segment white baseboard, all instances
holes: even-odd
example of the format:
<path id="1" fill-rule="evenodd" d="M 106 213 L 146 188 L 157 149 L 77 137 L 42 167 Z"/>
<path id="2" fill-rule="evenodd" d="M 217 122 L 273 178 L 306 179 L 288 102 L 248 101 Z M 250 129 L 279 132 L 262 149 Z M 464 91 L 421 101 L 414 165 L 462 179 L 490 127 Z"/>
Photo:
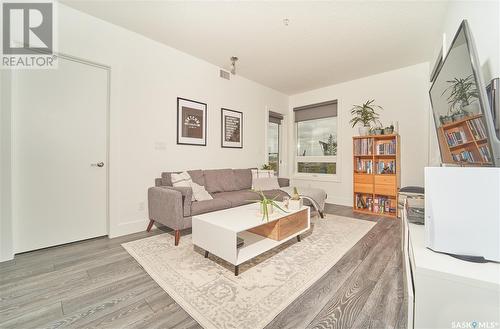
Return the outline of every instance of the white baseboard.
<path id="1" fill-rule="evenodd" d="M 326 198 L 326 203 L 340 205 L 352 207 L 352 202 L 354 201 L 350 198 L 341 197 L 335 196 L 328 196 L 327 200 Z"/>
<path id="2" fill-rule="evenodd" d="M 147 219 L 141 219 L 139 220 L 122 223 L 117 224 L 119 225 L 114 225 L 110 227 L 110 228 L 109 235 L 108 233 L 109 238 L 113 238 L 146 230 L 149 220 Z"/>
<path id="3" fill-rule="evenodd" d="M 3 262 L 9 261 L 14 259 L 14 255 L 13 253 L 11 254 L 6 255 L 2 254 L 0 256 L 0 263 Z"/>

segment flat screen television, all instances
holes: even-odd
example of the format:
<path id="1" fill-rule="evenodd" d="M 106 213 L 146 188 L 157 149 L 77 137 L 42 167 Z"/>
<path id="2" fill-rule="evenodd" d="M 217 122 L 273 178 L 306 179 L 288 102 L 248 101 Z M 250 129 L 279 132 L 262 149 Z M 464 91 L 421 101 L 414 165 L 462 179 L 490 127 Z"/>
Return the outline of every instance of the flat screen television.
<path id="1" fill-rule="evenodd" d="M 468 22 L 463 20 L 437 73 L 429 92 L 443 166 L 471 166 L 500 167 L 500 137 L 496 134 L 495 124 L 480 66 L 472 34 Z"/>
<path id="2" fill-rule="evenodd" d="M 486 88 L 488 98 L 494 124 L 496 135 L 500 139 L 500 78 L 494 78 Z"/>

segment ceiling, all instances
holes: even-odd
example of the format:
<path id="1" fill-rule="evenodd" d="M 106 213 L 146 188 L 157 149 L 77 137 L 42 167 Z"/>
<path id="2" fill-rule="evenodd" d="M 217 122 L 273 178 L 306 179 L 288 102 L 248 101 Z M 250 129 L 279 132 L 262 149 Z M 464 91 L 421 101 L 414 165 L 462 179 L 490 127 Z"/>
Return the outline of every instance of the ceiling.
<path id="1" fill-rule="evenodd" d="M 224 68 L 229 68 L 229 57 L 238 55 L 237 74 L 289 95 L 426 61 L 432 58 L 440 41 L 441 25 L 447 5 L 446 1 L 344 1 L 319 2 L 305 1 L 296 2 L 268 1 L 243 2 L 229 1 L 220 2 L 162 1 L 85 1 L 63 0 L 69 6 L 128 29 Z M 284 18 L 289 18 L 289 26 L 284 25 Z"/>

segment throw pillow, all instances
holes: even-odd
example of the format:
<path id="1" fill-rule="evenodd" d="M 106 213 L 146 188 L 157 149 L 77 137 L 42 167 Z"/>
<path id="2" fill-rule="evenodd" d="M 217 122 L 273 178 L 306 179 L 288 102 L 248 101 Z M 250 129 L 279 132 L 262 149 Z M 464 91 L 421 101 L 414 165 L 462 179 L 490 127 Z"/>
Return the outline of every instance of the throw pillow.
<path id="1" fill-rule="evenodd" d="M 252 169 L 252 189 L 257 190 L 262 190 L 279 189 L 278 181 L 273 170 L 266 170 Z"/>
<path id="2" fill-rule="evenodd" d="M 207 191 L 203 185 L 196 184 L 193 181 L 191 186 L 193 191 L 193 195 L 197 202 L 198 201 L 212 200 L 213 198 Z"/>
<path id="3" fill-rule="evenodd" d="M 253 184 L 253 189 L 259 191 L 263 191 L 279 189 L 280 188 L 277 177 L 276 176 L 272 177 L 257 178 L 252 182 Z"/>
<path id="4" fill-rule="evenodd" d="M 253 169 L 251 170 L 252 174 L 252 179 L 256 178 L 273 177 L 275 176 L 275 174 L 274 170 L 265 170 Z"/>
<path id="5" fill-rule="evenodd" d="M 209 200 L 213 199 L 211 195 L 207 192 L 204 186 L 197 184 L 193 182 L 190 175 L 186 172 L 183 172 L 179 174 L 171 174 L 171 179 L 173 187 L 191 187 L 193 191 L 192 197 L 192 201 L 198 201 Z"/>

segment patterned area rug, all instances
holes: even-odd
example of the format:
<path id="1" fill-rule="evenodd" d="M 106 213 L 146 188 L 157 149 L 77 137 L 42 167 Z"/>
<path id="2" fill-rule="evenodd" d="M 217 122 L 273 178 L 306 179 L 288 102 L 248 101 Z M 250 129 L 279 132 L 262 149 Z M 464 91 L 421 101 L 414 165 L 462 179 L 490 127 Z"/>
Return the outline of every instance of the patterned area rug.
<path id="1" fill-rule="evenodd" d="M 225 328 L 252 329 L 265 327 L 275 317 L 323 275 L 376 224 L 372 222 L 332 215 L 327 215 L 326 219 L 312 218 L 312 229 L 302 237 L 301 243 L 294 239 L 240 266 L 240 274 L 236 278 L 233 271 L 234 267 L 212 255 L 205 260 L 202 250 L 192 245 L 191 235 L 181 237 L 179 247 L 174 247 L 173 235 L 163 234 L 123 244 L 123 246 L 161 287 L 202 326 L 206 328 Z"/>

